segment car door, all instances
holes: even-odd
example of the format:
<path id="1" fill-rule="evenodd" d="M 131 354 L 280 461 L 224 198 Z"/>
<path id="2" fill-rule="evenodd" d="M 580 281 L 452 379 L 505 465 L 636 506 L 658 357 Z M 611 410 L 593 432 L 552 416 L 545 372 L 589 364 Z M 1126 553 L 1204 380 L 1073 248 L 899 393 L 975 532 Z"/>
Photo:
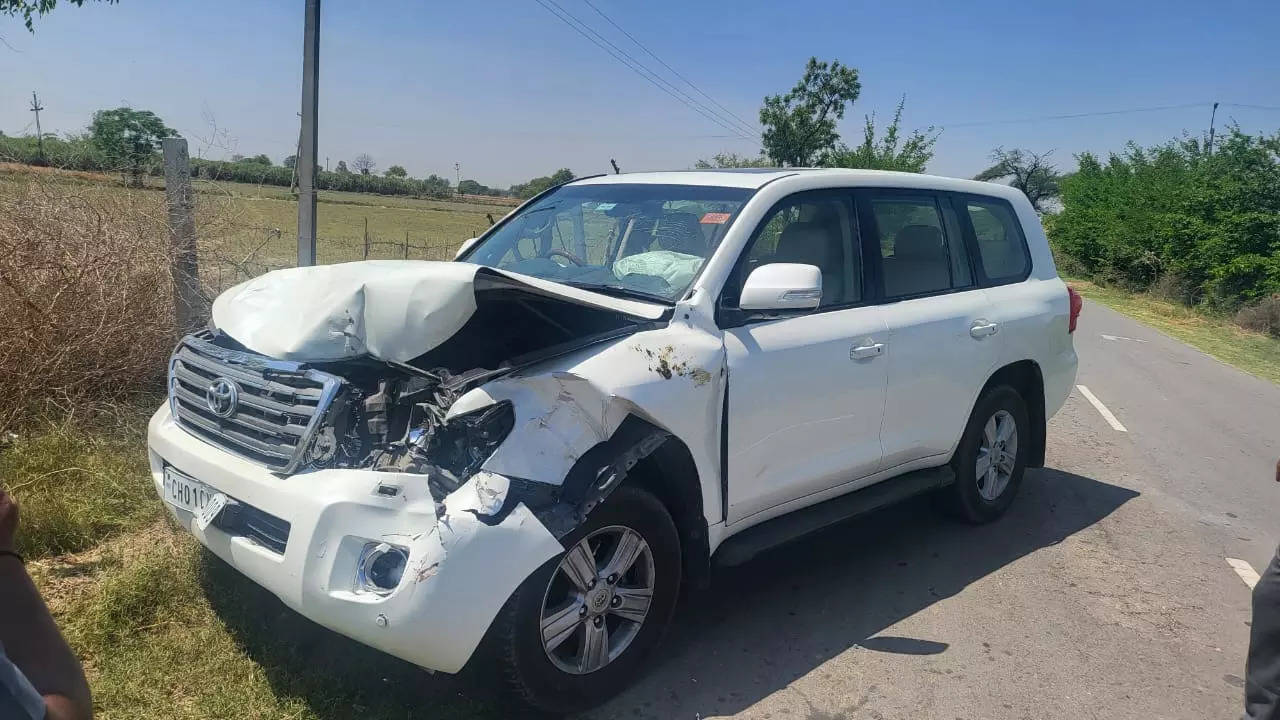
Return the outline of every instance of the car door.
<path id="1" fill-rule="evenodd" d="M 762 220 L 722 293 L 719 313 L 725 334 L 728 374 L 726 402 L 727 525 L 795 500 L 804 505 L 803 498 L 877 471 L 881 457 L 879 432 L 887 379 L 883 353 L 886 331 L 881 309 L 865 301 L 861 250 L 849 191 L 798 193 L 779 202 Z M 737 294 L 750 271 L 771 261 L 818 265 L 823 277 L 823 296 L 818 309 L 788 317 L 753 317 L 736 309 Z"/>
<path id="2" fill-rule="evenodd" d="M 974 264 L 977 275 L 991 304 L 990 320 L 998 324 L 1001 350 L 1000 365 L 1028 358 L 1040 357 L 1046 350 L 1046 335 L 1060 342 L 1063 334 L 1046 325 L 1045 319 L 1056 315 L 1055 304 L 1063 301 L 1066 291 L 1059 283 L 1026 282 L 1032 270 L 1032 260 L 1022 225 L 1014 208 L 1007 200 L 984 196 L 955 194 L 951 200 L 974 249 Z"/>
<path id="3" fill-rule="evenodd" d="M 859 221 L 867 238 L 865 252 L 873 262 L 873 287 L 880 301 L 888 331 L 886 354 L 888 373 L 886 403 L 881 434 L 885 470 L 918 460 L 948 453 L 961 434 L 977 393 L 994 369 L 999 356 L 998 323 L 992 322 L 988 297 L 976 281 L 969 250 L 955 209 L 937 193 L 912 190 L 869 190 L 858 193 Z"/>

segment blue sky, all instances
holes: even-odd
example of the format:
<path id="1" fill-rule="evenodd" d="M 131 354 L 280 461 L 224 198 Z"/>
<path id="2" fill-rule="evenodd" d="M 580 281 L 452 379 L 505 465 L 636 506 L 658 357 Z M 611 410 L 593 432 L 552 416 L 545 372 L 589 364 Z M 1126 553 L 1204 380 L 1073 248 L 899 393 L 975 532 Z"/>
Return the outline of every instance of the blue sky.
<path id="1" fill-rule="evenodd" d="M 907 94 L 905 126 L 944 126 L 929 171 L 966 177 L 980 171 L 994 145 L 1054 151 L 1062 166 L 1071 167 L 1073 152 L 1118 150 L 1128 139 L 1148 144 L 1207 128 L 1210 101 L 1280 107 L 1280 2 L 966 2 L 910 3 L 710 1 L 693 2 L 594 0 L 596 6 L 735 115 L 755 123 L 762 96 L 791 88 L 808 57 L 835 58 L 859 69 L 864 90 L 841 126 L 846 141 L 860 140 L 863 113 L 890 114 L 900 94 Z M 502 187 L 567 165 L 580 175 L 607 171 L 612 156 L 627 170 L 682 168 L 722 150 L 754 154 L 759 143 L 725 136 L 730 133 L 655 88 L 579 35 L 533 0 L 434 2 L 326 0 L 322 25 L 320 155 L 332 164 L 368 152 L 382 169 L 397 162 L 419 177 L 433 172 L 453 178 L 456 161 L 464 176 Z M 123 0 L 117 5 L 60 6 L 29 34 L 16 19 L 0 18 L 0 103 L 0 130 L 10 134 L 33 130 L 27 105 L 33 88 L 41 95 L 43 129 L 60 133 L 83 129 L 95 109 L 126 104 L 155 111 L 208 157 L 265 152 L 277 162 L 296 145 L 301 71 L 302 0 L 241 1 Z M 557 0 L 560 6 L 657 71 L 665 71 L 580 0 Z M 1280 130 L 1280 111 L 1223 106 L 1218 126 L 1236 119 L 1247 131 Z M 970 123 L 1203 102 L 1194 108 L 1072 119 L 965 126 Z M 212 119 L 221 133 L 218 143 L 209 143 Z"/>

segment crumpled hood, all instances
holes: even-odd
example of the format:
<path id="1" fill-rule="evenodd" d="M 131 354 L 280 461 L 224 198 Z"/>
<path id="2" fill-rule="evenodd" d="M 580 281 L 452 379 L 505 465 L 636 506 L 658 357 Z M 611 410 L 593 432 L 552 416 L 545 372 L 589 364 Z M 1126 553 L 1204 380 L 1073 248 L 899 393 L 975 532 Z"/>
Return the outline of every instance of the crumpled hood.
<path id="1" fill-rule="evenodd" d="M 490 286 L 558 299 L 570 304 L 620 313 L 644 320 L 655 320 L 663 315 L 663 306 L 606 296 L 544 280 L 463 262 L 381 260 L 285 269 L 268 273 L 226 290 L 212 304 L 212 319 L 217 328 L 253 351 L 278 359 L 317 362 L 338 360 L 365 355 L 405 363 L 437 347 L 456 334 L 477 311 L 477 296 Z"/>

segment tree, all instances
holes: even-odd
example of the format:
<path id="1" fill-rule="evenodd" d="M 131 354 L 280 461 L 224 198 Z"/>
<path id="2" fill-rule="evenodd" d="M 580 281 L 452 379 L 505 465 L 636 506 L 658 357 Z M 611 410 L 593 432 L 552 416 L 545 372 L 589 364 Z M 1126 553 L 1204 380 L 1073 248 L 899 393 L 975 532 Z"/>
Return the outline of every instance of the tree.
<path id="1" fill-rule="evenodd" d="M 831 155 L 825 164 L 831 167 L 889 170 L 920 173 L 924 171 L 934 154 L 933 147 L 939 137 L 933 125 L 924 130 L 914 130 L 898 148 L 901 140 L 901 118 L 905 103 L 905 94 L 897 105 L 893 119 L 880 140 L 876 141 L 875 112 L 865 118 L 864 141 L 854 149 L 841 144 Z"/>
<path id="2" fill-rule="evenodd" d="M 397 165 L 393 165 L 385 171 L 384 175 L 387 177 L 400 178 L 404 178 L 408 177 L 407 171 L 403 166 Z"/>
<path id="3" fill-rule="evenodd" d="M 136 187 L 141 187 L 143 175 L 147 165 L 153 160 L 163 138 L 175 136 L 176 132 L 166 126 L 160 118 L 150 111 L 122 107 L 111 110 L 102 110 L 95 112 L 89 131 L 92 145 L 103 157 L 108 167 L 117 169 Z"/>
<path id="4" fill-rule="evenodd" d="M 0 0 L 0 13 L 13 17 L 21 15 L 27 29 L 33 33 L 33 17 L 42 16 L 53 10 L 56 5 L 56 0 Z M 68 0 L 72 5 L 83 6 L 85 0 Z M 99 0 L 114 5 L 119 0 Z"/>
<path id="5" fill-rule="evenodd" d="M 339 160 L 335 169 L 335 172 L 339 174 L 350 174 L 351 172 L 348 167 L 344 160 Z"/>
<path id="6" fill-rule="evenodd" d="M 548 176 L 534 178 L 526 183 L 511 186 L 510 193 L 516 197 L 525 198 L 530 198 L 552 187 L 569 182 L 575 178 L 574 173 L 567 168 L 563 168 Z"/>
<path id="7" fill-rule="evenodd" d="M 295 169 L 297 164 L 297 155 L 290 155 L 283 158 L 281 164 L 284 168 Z"/>
<path id="8" fill-rule="evenodd" d="M 784 95 L 766 96 L 759 114 L 760 122 L 763 127 L 762 142 L 764 152 L 772 162 L 781 166 L 809 166 L 821 164 L 835 147 L 839 137 L 835 126 L 843 116 L 847 105 L 851 105 L 859 96 L 860 86 L 857 69 L 842 65 L 837 59 L 829 63 L 813 57 L 807 63 L 803 77 L 793 89 Z"/>
<path id="9" fill-rule="evenodd" d="M 698 169 L 750 168 L 772 167 L 773 163 L 763 154 L 756 157 L 741 156 L 735 153 L 716 153 L 711 160 L 701 159 L 696 161 L 694 167 Z"/>
<path id="10" fill-rule="evenodd" d="M 992 181 L 1009 178 L 1009 184 L 1023 192 L 1036 210 L 1040 213 L 1044 211 L 1044 202 L 1060 196 L 1060 183 L 1063 177 L 1048 160 L 1053 150 L 1042 153 L 1036 153 L 1029 150 L 1017 149 L 1007 151 L 1000 147 L 996 147 L 990 156 L 994 164 L 974 177 L 975 180 Z"/>
<path id="11" fill-rule="evenodd" d="M 376 168 L 376 164 L 373 158 L 369 154 L 362 153 L 354 159 L 352 166 L 356 171 L 363 175 L 371 175 Z"/>
<path id="12" fill-rule="evenodd" d="M 475 195 L 488 193 L 489 188 L 474 180 L 469 179 L 460 181 L 457 187 L 460 194 L 470 194 Z"/>

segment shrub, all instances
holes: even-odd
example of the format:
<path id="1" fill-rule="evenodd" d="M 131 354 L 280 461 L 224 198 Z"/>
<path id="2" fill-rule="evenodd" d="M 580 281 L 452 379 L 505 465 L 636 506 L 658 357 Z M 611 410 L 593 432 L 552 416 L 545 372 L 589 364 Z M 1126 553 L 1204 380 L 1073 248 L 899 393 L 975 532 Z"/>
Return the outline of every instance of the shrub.
<path id="1" fill-rule="evenodd" d="M 1280 338 L 1280 295 L 1274 295 L 1255 304 L 1243 307 L 1235 314 L 1235 322 L 1246 329 L 1269 334 L 1274 337 Z"/>
<path id="2" fill-rule="evenodd" d="M 52 402 L 72 409 L 83 400 L 115 400 L 148 388 L 161 388 L 166 361 L 174 341 L 173 296 L 163 194 L 121 191 L 111 187 L 52 182 L 31 176 L 0 186 L 0 340 L 0 431 L 17 423 L 27 410 Z"/>
<path id="3" fill-rule="evenodd" d="M 1200 141 L 1189 138 L 1146 149 L 1130 143 L 1123 152 L 1112 155 L 1104 162 L 1088 152 L 1078 156 L 1079 170 L 1062 182 L 1063 211 L 1046 223 L 1056 252 L 1089 275 L 1137 290 L 1149 289 L 1163 277 L 1177 278 L 1182 300 L 1202 301 L 1224 310 L 1280 292 L 1280 135 L 1249 136 L 1232 127 L 1211 155 Z"/>

